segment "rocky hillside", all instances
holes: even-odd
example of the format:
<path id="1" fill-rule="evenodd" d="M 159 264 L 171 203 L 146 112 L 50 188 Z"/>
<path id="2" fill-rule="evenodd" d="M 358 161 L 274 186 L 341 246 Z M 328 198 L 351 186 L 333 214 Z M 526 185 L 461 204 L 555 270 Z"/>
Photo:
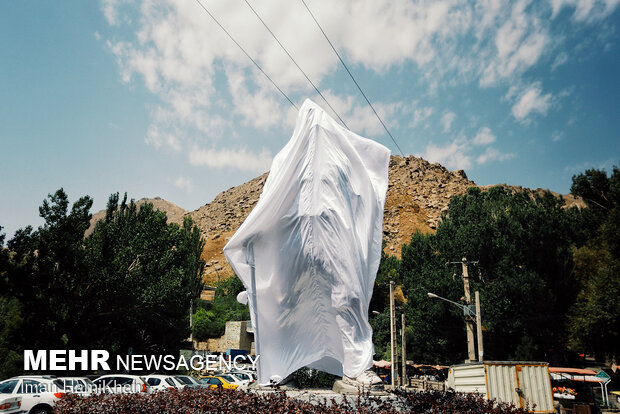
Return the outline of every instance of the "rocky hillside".
<path id="1" fill-rule="evenodd" d="M 400 257 L 401 246 L 410 240 L 412 234 L 418 231 L 425 233 L 434 231 L 440 221 L 442 212 L 447 211 L 449 202 L 453 196 L 465 193 L 468 187 L 477 186 L 473 181 L 469 180 L 463 170 L 451 171 L 437 163 L 432 164 L 422 158 L 391 156 L 389 170 L 389 181 L 384 214 L 384 236 L 386 253 Z M 206 283 L 212 285 L 219 280 L 225 279 L 232 274 L 232 270 L 225 260 L 222 249 L 256 204 L 262 191 L 268 172 L 257 178 L 222 192 L 211 202 L 192 212 L 187 212 L 174 204 L 158 198 L 141 200 L 136 203 L 152 202 L 156 208 L 166 212 L 170 222 L 181 223 L 185 215 L 189 215 L 200 229 L 206 241 L 203 256 L 206 263 L 204 278 Z M 567 206 L 576 205 L 583 206 L 584 202 L 569 195 L 564 195 Z M 528 191 L 532 195 L 543 193 L 542 189 L 532 190 L 516 186 L 504 185 L 514 191 Z M 94 215 L 92 223 L 105 217 L 105 210 Z M 92 232 L 93 224 L 88 232 Z M 491 186 L 482 186 L 486 189 Z"/>
<path id="2" fill-rule="evenodd" d="M 386 200 L 384 219 L 384 238 L 386 242 L 386 252 L 400 257 L 401 245 L 408 241 L 415 231 L 428 232 L 434 231 L 440 219 L 441 212 L 447 210 L 449 199 L 454 195 L 464 193 L 468 187 L 475 186 L 475 183 L 469 180 L 463 171 L 450 171 L 438 164 L 432 164 L 420 158 L 412 156 L 407 157 L 393 156 L 390 161 L 389 176 L 389 183 Z M 266 173 L 248 182 L 222 192 L 211 202 L 188 214 L 203 232 L 206 242 L 203 258 L 206 262 L 205 281 L 210 284 L 229 276 L 232 272 L 224 257 L 222 250 L 226 243 L 257 203 L 267 176 Z"/>
<path id="3" fill-rule="evenodd" d="M 143 198 L 135 202 L 138 207 L 147 202 L 153 204 L 155 210 L 159 210 L 165 212 L 169 222 L 182 223 L 183 217 L 187 214 L 186 210 L 170 202 L 159 197 L 153 198 Z M 90 226 L 85 233 L 86 236 L 90 235 L 94 230 L 96 222 L 105 218 L 106 210 L 102 210 L 92 215 Z"/>

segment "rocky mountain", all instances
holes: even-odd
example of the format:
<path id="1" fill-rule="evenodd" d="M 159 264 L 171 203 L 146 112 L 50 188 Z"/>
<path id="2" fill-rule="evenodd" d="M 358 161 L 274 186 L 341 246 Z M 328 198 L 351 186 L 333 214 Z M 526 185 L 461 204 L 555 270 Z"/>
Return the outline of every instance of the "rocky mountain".
<path id="1" fill-rule="evenodd" d="M 384 213 L 383 229 L 386 253 L 400 257 L 402 245 L 410 240 L 412 234 L 418 231 L 425 233 L 435 231 L 443 212 L 447 211 L 450 199 L 456 195 L 464 194 L 469 187 L 477 186 L 474 182 L 468 179 L 464 171 L 451 171 L 437 163 L 430 163 L 424 159 L 412 156 L 404 157 L 392 155 L 389 168 L 389 180 Z M 268 173 L 264 174 L 245 183 L 222 192 L 212 201 L 190 213 L 177 206 L 160 198 L 139 200 L 138 204 L 149 201 L 154 203 L 155 208 L 166 212 L 170 222 L 181 223 L 184 216 L 189 215 L 202 232 L 205 242 L 203 257 L 206 263 L 204 278 L 206 283 L 210 285 L 231 275 L 232 270 L 226 261 L 222 249 L 230 238 L 255 206 L 259 198 Z M 527 191 L 533 196 L 546 190 L 539 189 L 535 190 L 502 184 L 513 191 Z M 584 206 L 583 201 L 570 195 L 564 195 L 567 206 L 577 205 Z M 93 222 L 106 216 L 104 211 L 93 215 Z M 478 186 L 484 190 L 491 186 Z"/>
<path id="2" fill-rule="evenodd" d="M 400 257 L 401 245 L 408 241 L 415 231 L 428 232 L 434 231 L 440 219 L 441 211 L 446 211 L 450 198 L 455 195 L 464 193 L 468 187 L 475 186 L 474 182 L 469 180 L 463 171 L 450 171 L 438 164 L 432 164 L 421 158 L 393 156 L 390 161 L 389 178 L 384 217 L 384 238 L 386 242 L 386 252 Z M 208 284 L 212 284 L 231 275 L 232 270 L 225 260 L 222 250 L 226 243 L 257 203 L 268 174 L 266 173 L 246 183 L 222 192 L 211 202 L 188 214 L 202 231 L 206 241 L 203 258 L 206 262 L 205 279 Z"/>
<path id="3" fill-rule="evenodd" d="M 477 186 L 474 182 L 468 179 L 464 171 L 451 171 L 437 163 L 430 163 L 424 159 L 412 156 L 404 157 L 392 155 L 389 168 L 389 180 L 384 213 L 384 236 L 386 253 L 400 257 L 402 245 L 410 240 L 412 234 L 418 231 L 425 233 L 435 231 L 443 212 L 447 211 L 450 199 L 456 195 L 464 194 L 469 187 Z M 227 242 L 257 203 L 268 174 L 268 172 L 250 181 L 222 192 L 211 202 L 188 214 L 202 231 L 206 241 L 203 257 L 206 262 L 205 280 L 209 285 L 232 275 L 232 270 L 226 261 L 222 250 Z M 532 196 L 543 193 L 542 189 L 532 190 L 516 186 L 503 185 L 513 191 L 528 191 Z M 575 205 L 584 206 L 583 201 L 570 195 L 564 195 L 567 206 Z M 482 186 L 486 189 L 491 186 Z"/>
<path id="4" fill-rule="evenodd" d="M 146 203 L 152 203 L 155 210 L 159 210 L 165 212 L 167 216 L 168 222 L 182 223 L 184 217 L 188 212 L 184 209 L 170 202 L 159 197 L 153 198 L 143 198 L 135 202 L 138 207 Z M 95 223 L 105 218 L 106 214 L 106 210 L 102 210 L 92 215 L 90 226 L 85 233 L 85 237 L 89 235 L 94 231 Z"/>

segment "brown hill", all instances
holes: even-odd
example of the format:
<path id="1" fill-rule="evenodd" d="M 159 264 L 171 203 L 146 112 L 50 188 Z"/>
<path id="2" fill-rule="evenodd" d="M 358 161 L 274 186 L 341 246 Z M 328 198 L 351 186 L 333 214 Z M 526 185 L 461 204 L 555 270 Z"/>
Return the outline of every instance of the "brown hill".
<path id="1" fill-rule="evenodd" d="M 438 164 L 432 164 L 420 158 L 412 156 L 407 157 L 393 156 L 390 161 L 389 180 L 384 217 L 384 238 L 386 242 L 386 252 L 400 257 L 401 245 L 408 241 L 415 231 L 428 232 L 434 231 L 440 219 L 441 212 L 446 210 L 451 196 L 464 193 L 468 187 L 475 186 L 475 182 L 469 181 L 463 171 L 453 172 Z M 209 285 L 231 275 L 232 270 L 225 260 L 222 250 L 228 240 L 245 219 L 257 202 L 268 174 L 266 173 L 248 182 L 222 192 L 211 202 L 188 214 L 202 231 L 206 241 L 203 257 L 206 261 L 205 280 Z"/>
<path id="2" fill-rule="evenodd" d="M 464 171 L 451 171 L 437 163 L 432 164 L 421 158 L 411 156 L 405 157 L 391 156 L 389 170 L 389 180 L 384 213 L 384 236 L 386 253 L 400 257 L 402 245 L 410 240 L 412 234 L 418 231 L 425 233 L 434 232 L 441 218 L 442 212 L 447 211 L 450 199 L 456 195 L 464 194 L 469 187 L 477 186 L 474 182 L 468 179 Z M 257 203 L 268 173 L 242 184 L 224 191 L 217 195 L 214 200 L 192 212 L 188 212 L 177 206 L 160 198 L 150 199 L 141 199 L 136 203 L 152 202 L 155 208 L 166 212 L 170 222 L 181 223 L 185 215 L 189 215 L 200 229 L 205 240 L 203 255 L 206 264 L 204 278 L 207 284 L 211 285 L 232 275 L 232 270 L 226 261 L 222 249 Z M 532 197 L 545 191 L 541 189 L 533 190 L 521 187 L 501 184 L 513 191 L 528 191 Z M 567 206 L 584 206 L 583 201 L 570 195 L 564 195 Z M 95 221 L 105 217 L 105 211 L 101 211 L 93 216 L 88 234 L 93 230 Z M 480 186 L 484 191 L 492 186 Z"/>
<path id="3" fill-rule="evenodd" d="M 384 236 L 386 253 L 400 257 L 402 245 L 410 240 L 412 234 L 418 231 L 425 233 L 434 232 L 441 218 L 441 213 L 447 210 L 450 199 L 456 195 L 464 194 L 469 187 L 476 186 L 474 182 L 468 179 L 464 171 L 451 171 L 437 163 L 432 164 L 421 158 L 410 156 L 406 157 L 392 156 L 389 168 L 389 180 L 384 213 Z M 212 284 L 228 277 L 232 274 L 232 270 L 226 261 L 222 250 L 227 242 L 257 203 L 268 173 L 264 174 L 250 181 L 222 192 L 211 202 L 188 214 L 201 230 L 206 241 L 203 257 L 206 263 L 204 277 L 207 284 Z M 545 191 L 541 189 L 533 190 L 517 186 L 502 185 L 514 191 L 528 191 L 532 197 Z M 570 195 L 564 195 L 567 206 L 584 206 L 583 201 Z M 487 189 L 491 186 L 483 186 L 482 189 Z"/>
<path id="4" fill-rule="evenodd" d="M 153 198 L 143 198 L 135 202 L 138 207 L 148 202 L 153 204 L 155 210 L 159 210 L 165 212 L 167 216 L 168 222 L 178 223 L 182 223 L 183 217 L 187 214 L 186 210 L 170 202 L 159 197 Z M 106 210 L 102 210 L 92 215 L 90 226 L 85 233 L 85 236 L 91 235 L 97 222 L 105 218 Z"/>

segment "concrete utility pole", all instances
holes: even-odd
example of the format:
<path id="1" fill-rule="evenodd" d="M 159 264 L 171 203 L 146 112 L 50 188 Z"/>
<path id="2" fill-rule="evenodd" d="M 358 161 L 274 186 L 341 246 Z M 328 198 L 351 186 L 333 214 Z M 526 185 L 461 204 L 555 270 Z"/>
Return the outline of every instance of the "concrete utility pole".
<path id="1" fill-rule="evenodd" d="M 476 318 L 477 331 L 478 347 L 478 361 L 481 362 L 484 360 L 484 356 L 483 339 L 482 332 L 481 311 L 480 298 L 479 291 L 475 291 Z"/>
<path id="2" fill-rule="evenodd" d="M 390 307 L 391 347 L 391 383 L 392 387 L 395 387 L 396 381 L 397 366 L 396 339 L 396 323 L 395 316 L 394 293 L 394 281 L 390 281 Z"/>
<path id="3" fill-rule="evenodd" d="M 473 320 L 468 314 L 465 318 L 466 320 L 467 337 L 468 351 L 468 361 L 472 362 L 476 361 L 475 349 L 474 340 L 474 331 Z M 468 307 L 472 304 L 471 299 L 469 281 L 467 262 L 467 259 L 464 257 L 461 262 L 462 266 L 465 300 Z"/>
<path id="4" fill-rule="evenodd" d="M 401 339 L 402 353 L 401 351 L 402 365 L 401 386 L 405 387 L 407 385 L 406 362 L 406 348 L 405 325 L 405 315 L 404 312 L 401 316 Z"/>

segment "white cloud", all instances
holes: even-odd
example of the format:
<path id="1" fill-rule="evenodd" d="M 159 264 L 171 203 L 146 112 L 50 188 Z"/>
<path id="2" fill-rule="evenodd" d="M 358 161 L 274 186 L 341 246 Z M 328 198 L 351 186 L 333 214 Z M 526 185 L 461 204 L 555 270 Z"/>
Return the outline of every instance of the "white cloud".
<path id="1" fill-rule="evenodd" d="M 491 56 L 488 61 L 482 60 L 482 75 L 479 82 L 483 86 L 491 86 L 503 79 L 508 79 L 521 74 L 526 70 L 537 63 L 543 52 L 550 42 L 550 34 L 537 15 L 527 11 L 528 1 L 516 1 L 513 5 L 510 15 L 501 25 L 495 34 L 495 51 L 486 52 Z"/>
<path id="2" fill-rule="evenodd" d="M 250 93 L 246 83 L 246 79 L 240 72 L 234 71 L 228 71 L 228 77 L 229 89 L 233 99 L 233 104 L 235 112 L 242 117 L 244 123 L 259 129 L 267 129 L 279 124 L 282 119 L 282 114 L 290 108 L 284 107 L 277 101 L 275 96 L 268 90 L 268 87 L 262 87 L 254 93 Z"/>
<path id="3" fill-rule="evenodd" d="M 219 169 L 226 168 L 262 173 L 269 170 L 272 161 L 272 157 L 269 152 L 265 149 L 258 153 L 252 152 L 245 148 L 236 150 L 230 149 L 194 149 L 189 154 L 189 162 L 193 165 L 203 165 Z"/>
<path id="4" fill-rule="evenodd" d="M 588 169 L 602 169 L 608 172 L 612 172 L 613 167 L 617 165 L 617 159 L 611 158 L 603 161 L 594 162 L 592 161 L 587 161 L 572 165 L 565 166 L 564 171 L 566 173 L 576 174 L 583 173 Z"/>
<path id="5" fill-rule="evenodd" d="M 557 32 L 548 16 L 556 17 L 563 9 L 572 10 L 574 23 L 585 24 L 612 14 L 620 0 L 552 0 L 548 3 L 519 0 L 508 2 L 497 0 L 477 0 L 462 2 L 455 0 L 316 1 L 308 4 L 334 45 L 357 74 L 365 74 L 367 80 L 386 75 L 410 66 L 420 76 L 415 84 L 401 86 L 419 89 L 421 98 L 413 107 L 407 107 L 395 98 L 372 101 L 389 127 L 397 127 L 396 121 L 408 115 L 409 128 L 428 127 L 433 113 L 444 113 L 430 98 L 439 90 L 461 84 L 511 88 L 505 98 L 512 103 L 512 116 L 523 122 L 533 113 L 545 114 L 553 102 L 551 93 L 544 94 L 532 68 L 544 64 L 554 69 L 568 61 L 570 51 L 562 50 L 568 36 Z M 197 145 L 202 148 L 257 148 L 251 134 L 236 134 L 237 127 L 288 134 L 295 119 L 295 111 L 196 2 L 177 0 L 101 0 L 101 10 L 111 29 L 104 42 L 117 60 L 121 79 L 128 83 L 143 83 L 157 101 L 149 106 L 151 122 L 145 140 L 151 145 L 183 153 Z M 369 136 L 383 133 L 383 128 L 359 96 L 339 86 L 334 75 L 341 65 L 301 3 L 265 0 L 252 5 L 300 65 L 354 131 Z M 244 2 L 214 1 L 203 3 L 289 97 L 299 105 L 307 95 L 323 106 L 312 88 Z M 451 132 L 456 115 L 448 111 L 440 120 L 444 132 Z M 524 91 L 526 71 L 533 86 Z M 224 142 L 222 138 L 233 136 L 236 140 Z"/>
<path id="6" fill-rule="evenodd" d="M 483 164 L 490 161 L 502 161 L 514 158 L 515 155 L 511 153 L 501 154 L 498 150 L 494 148 L 488 147 L 485 152 L 478 156 L 476 160 L 479 165 Z"/>
<path id="7" fill-rule="evenodd" d="M 177 188 L 190 192 L 193 190 L 193 184 L 191 180 L 191 179 L 184 177 L 180 176 L 175 180 L 174 184 Z"/>
<path id="8" fill-rule="evenodd" d="M 551 66 L 551 70 L 553 71 L 559 67 L 560 66 L 564 64 L 568 61 L 568 54 L 565 52 L 560 52 L 556 57 Z"/>
<path id="9" fill-rule="evenodd" d="M 346 114 L 346 123 L 351 130 L 370 136 L 375 136 L 385 134 L 384 129 L 380 122 L 372 110 L 368 105 L 358 105 L 353 108 L 352 111 Z M 379 102 L 374 102 L 373 106 L 379 115 L 381 119 L 389 129 L 396 126 L 395 114 L 403 108 L 402 103 L 398 102 L 387 104 Z M 353 102 L 352 98 L 349 102 Z"/>
<path id="10" fill-rule="evenodd" d="M 166 130 L 162 131 L 156 124 L 152 124 L 148 129 L 147 134 L 145 138 L 145 142 L 152 145 L 156 148 L 167 147 L 175 151 L 181 151 L 181 144 L 178 138 L 171 133 Z"/>
<path id="11" fill-rule="evenodd" d="M 553 131 L 551 136 L 551 140 L 554 142 L 557 142 L 561 140 L 562 139 L 564 134 L 562 132 L 558 131 Z"/>
<path id="12" fill-rule="evenodd" d="M 487 146 L 496 141 L 496 137 L 488 127 L 481 127 L 474 137 L 469 140 L 462 136 L 457 138 L 444 146 L 431 144 L 427 146 L 421 156 L 431 162 L 438 162 L 451 169 L 466 169 L 471 168 L 474 164 L 473 159 L 477 165 L 481 165 L 493 161 L 503 161 L 511 159 L 516 156 L 511 153 L 501 153 L 498 149 Z M 480 146 L 485 146 L 485 151 L 476 155 L 475 153 L 481 150 Z"/>
<path id="13" fill-rule="evenodd" d="M 417 127 L 419 125 L 433 114 L 434 111 L 432 107 L 422 107 L 424 108 L 415 109 L 413 112 L 413 118 L 409 126 L 413 128 Z"/>
<path id="14" fill-rule="evenodd" d="M 490 128 L 486 127 L 481 127 L 472 140 L 472 143 L 477 146 L 488 145 L 496 141 L 496 136 L 491 132 Z"/>
<path id="15" fill-rule="evenodd" d="M 512 115 L 518 120 L 524 120 L 530 113 L 534 111 L 546 116 L 546 114 L 551 104 L 552 95 L 549 93 L 543 95 L 541 87 L 539 83 L 536 83 L 526 88 L 521 94 L 512 108 Z"/>
<path id="16" fill-rule="evenodd" d="M 552 18 L 555 18 L 563 8 L 573 8 L 574 10 L 572 17 L 575 21 L 594 21 L 602 19 L 609 16 L 615 9 L 620 2 L 620 0 L 551 0 L 552 12 Z"/>
<path id="17" fill-rule="evenodd" d="M 117 9 L 119 2 L 118 0 L 103 0 L 102 3 L 103 12 L 108 24 L 114 26 L 118 25 L 118 16 Z"/>
<path id="18" fill-rule="evenodd" d="M 456 116 L 456 114 L 452 112 L 447 112 L 442 116 L 441 121 L 443 132 L 446 133 L 450 131 L 451 127 L 452 124 Z"/>
<path id="19" fill-rule="evenodd" d="M 438 162 L 450 169 L 469 169 L 472 165 L 471 157 L 467 154 L 468 150 L 466 143 L 460 142 L 457 139 L 447 145 L 442 147 L 431 144 L 427 146 L 425 151 L 422 155 L 423 158 L 431 162 Z"/>

